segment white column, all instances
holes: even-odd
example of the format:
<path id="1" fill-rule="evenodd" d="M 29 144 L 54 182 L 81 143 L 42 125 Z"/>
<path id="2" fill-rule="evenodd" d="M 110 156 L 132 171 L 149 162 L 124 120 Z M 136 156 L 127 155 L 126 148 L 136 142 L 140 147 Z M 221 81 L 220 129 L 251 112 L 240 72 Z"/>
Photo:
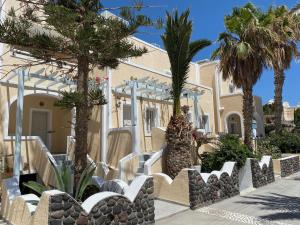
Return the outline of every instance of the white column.
<path id="1" fill-rule="evenodd" d="M 20 171 L 22 170 L 21 159 L 21 143 L 23 123 L 23 115 L 24 95 L 24 82 L 25 70 L 18 70 L 18 96 L 17 101 L 16 120 L 16 129 L 15 140 L 14 159 L 14 169 L 13 174 L 18 180 L 20 176 Z"/>
<path id="2" fill-rule="evenodd" d="M 112 128 L 112 71 L 109 67 L 107 70 L 107 76 L 108 76 L 106 92 L 106 98 L 108 103 L 107 104 L 107 116 L 106 120 L 108 123 L 107 127 L 108 129 Z"/>
<path id="3" fill-rule="evenodd" d="M 100 139 L 101 147 L 100 151 L 101 153 L 101 163 L 102 161 L 105 165 L 107 160 L 106 154 L 107 156 L 107 127 L 108 123 L 107 118 L 107 113 L 108 103 L 106 104 L 101 106 L 101 126 L 99 131 L 101 140 Z M 103 86 L 103 90 L 102 88 L 103 93 L 106 98 L 107 101 L 107 90 L 108 82 L 106 81 Z"/>
<path id="4" fill-rule="evenodd" d="M 71 127 L 71 136 L 74 137 L 75 137 L 75 133 L 76 119 L 76 108 L 74 107 L 73 109 L 72 107 L 71 114 L 72 119 L 71 117 L 71 124 L 72 122 Z"/>
<path id="5" fill-rule="evenodd" d="M 194 122 L 195 128 L 200 128 L 199 119 L 199 114 L 198 103 L 198 99 L 199 99 L 197 95 L 195 93 L 193 97 L 194 111 Z"/>
<path id="6" fill-rule="evenodd" d="M 133 81 L 130 82 L 131 92 L 131 115 L 132 133 L 132 152 L 135 153 L 139 154 L 140 153 L 140 149 L 139 140 L 140 142 L 139 135 L 138 117 L 137 96 L 137 82 L 133 80 Z"/>

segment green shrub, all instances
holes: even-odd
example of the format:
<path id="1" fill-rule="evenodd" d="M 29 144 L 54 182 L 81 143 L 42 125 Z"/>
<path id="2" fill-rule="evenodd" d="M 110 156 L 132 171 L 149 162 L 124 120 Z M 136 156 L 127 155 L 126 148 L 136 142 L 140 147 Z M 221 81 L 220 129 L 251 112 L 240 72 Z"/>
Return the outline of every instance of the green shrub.
<path id="1" fill-rule="evenodd" d="M 275 125 L 273 124 L 265 124 L 265 131 L 266 135 L 270 135 L 270 134 L 275 132 Z"/>
<path id="2" fill-rule="evenodd" d="M 260 158 L 264 155 L 271 155 L 272 157 L 272 158 L 276 159 L 281 157 L 281 151 L 279 147 L 275 145 L 271 142 L 270 138 L 266 138 L 258 140 L 257 147 L 256 155 Z"/>
<path id="3" fill-rule="evenodd" d="M 296 153 L 300 151 L 300 138 L 299 134 L 283 131 L 282 133 L 278 134 L 271 134 L 269 137 L 271 143 L 276 146 L 280 149 L 282 153 Z"/>
<path id="4" fill-rule="evenodd" d="M 253 153 L 248 149 L 246 145 L 242 144 L 240 140 L 237 136 L 231 135 L 226 135 L 222 136 L 218 145 L 218 149 L 216 151 L 202 154 L 201 157 L 202 164 L 201 165 L 201 171 L 204 172 L 210 172 L 214 170 L 220 170 L 225 162 L 228 161 L 233 161 L 237 162 L 238 169 L 239 168 L 241 168 L 245 163 L 247 158 L 252 157 L 253 157 Z"/>

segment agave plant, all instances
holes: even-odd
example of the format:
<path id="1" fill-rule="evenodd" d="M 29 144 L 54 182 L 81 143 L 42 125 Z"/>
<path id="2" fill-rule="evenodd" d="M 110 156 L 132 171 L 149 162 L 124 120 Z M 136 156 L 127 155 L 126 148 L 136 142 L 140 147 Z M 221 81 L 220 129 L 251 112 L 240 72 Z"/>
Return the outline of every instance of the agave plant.
<path id="1" fill-rule="evenodd" d="M 81 175 L 80 179 L 74 191 L 73 185 L 74 181 L 73 182 L 74 176 L 71 167 L 71 166 L 64 162 L 60 167 L 56 165 L 50 160 L 53 169 L 55 174 L 56 183 L 56 187 L 55 188 L 61 191 L 68 193 L 74 197 L 77 200 L 81 201 L 85 190 L 91 184 L 91 180 L 96 168 L 96 166 L 92 163 L 90 164 L 86 167 Z M 51 189 L 51 187 L 43 185 L 37 182 L 33 181 L 32 181 L 27 182 L 22 184 L 40 195 L 42 195 L 43 192 Z"/>
<path id="2" fill-rule="evenodd" d="M 189 20 L 189 10 L 184 11 L 180 16 L 177 11 L 173 14 L 167 13 L 167 18 L 165 32 L 161 37 L 168 55 L 171 66 L 172 80 L 172 89 L 171 93 L 173 102 L 173 114 L 167 127 L 166 136 L 167 146 L 164 153 L 166 164 L 166 173 L 173 178 L 184 168 L 189 168 L 192 164 L 192 157 L 191 153 L 192 145 L 192 139 L 191 134 L 192 126 L 187 119 L 181 112 L 181 104 L 180 100 L 183 89 L 187 81 L 190 63 L 194 56 L 203 48 L 211 44 L 210 40 L 199 40 L 191 41 L 192 27 L 192 21 Z"/>

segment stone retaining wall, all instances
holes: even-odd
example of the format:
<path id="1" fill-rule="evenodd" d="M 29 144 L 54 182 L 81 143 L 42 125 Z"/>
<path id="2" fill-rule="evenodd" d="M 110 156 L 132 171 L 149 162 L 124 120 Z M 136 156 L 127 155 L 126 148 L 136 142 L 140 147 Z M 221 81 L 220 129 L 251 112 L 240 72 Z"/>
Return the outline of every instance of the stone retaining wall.
<path id="1" fill-rule="evenodd" d="M 154 180 L 154 189 L 155 197 L 157 198 L 166 200 L 186 205 L 193 209 L 201 206 L 208 205 L 213 203 L 233 196 L 239 194 L 238 170 L 235 162 L 226 162 L 220 171 L 214 171 L 211 173 L 200 173 L 195 169 L 184 169 L 176 176 L 174 180 L 165 174 L 157 173 L 159 174 L 153 174 Z"/>
<path id="2" fill-rule="evenodd" d="M 8 222 L 14 222 L 14 225 L 91 225 L 101 224 L 106 225 L 112 224 L 127 225 L 142 224 L 140 225 L 152 224 L 155 222 L 153 189 L 153 178 L 146 176 L 140 176 L 133 181 L 131 185 L 126 188 L 124 195 L 108 191 L 98 193 L 90 197 L 81 204 L 79 203 L 66 193 L 54 190 L 44 192 L 37 206 L 33 206 L 26 198 L 21 196 L 8 200 L 9 206 L 4 206 L 9 211 L 13 210 L 13 214 L 19 217 L 18 222 L 8 220 Z M 20 212 L 14 207 L 8 207 L 17 201 L 20 206 L 21 203 L 25 207 L 20 208 Z M 25 211 L 30 213 L 26 213 L 27 217 L 21 218 Z M 26 224 L 23 222 L 27 220 Z"/>
<path id="3" fill-rule="evenodd" d="M 281 177 L 285 177 L 290 175 L 294 173 L 299 171 L 300 170 L 299 163 L 299 156 L 290 156 L 292 157 L 287 157 L 282 159 L 278 159 L 280 160 L 281 173 Z"/>
<path id="4" fill-rule="evenodd" d="M 251 166 L 252 180 L 253 186 L 254 188 L 258 188 L 266 185 L 275 181 L 273 166 L 273 162 L 271 156 L 263 156 L 260 162 L 256 159 L 250 159 Z"/>
<path id="5" fill-rule="evenodd" d="M 224 164 L 224 165 L 221 171 L 214 171 L 209 174 L 200 173 L 195 170 L 189 170 L 189 186 L 190 204 L 190 208 L 194 209 L 198 207 L 208 205 L 239 194 L 239 189 L 238 170 L 235 162 L 228 162 Z M 224 169 L 224 167 L 228 167 L 228 170 Z"/>
<path id="6" fill-rule="evenodd" d="M 275 174 L 282 176 L 280 177 L 285 177 L 290 175 L 300 170 L 299 161 L 299 155 L 291 155 L 293 156 L 289 156 L 282 158 L 273 160 L 274 170 Z"/>

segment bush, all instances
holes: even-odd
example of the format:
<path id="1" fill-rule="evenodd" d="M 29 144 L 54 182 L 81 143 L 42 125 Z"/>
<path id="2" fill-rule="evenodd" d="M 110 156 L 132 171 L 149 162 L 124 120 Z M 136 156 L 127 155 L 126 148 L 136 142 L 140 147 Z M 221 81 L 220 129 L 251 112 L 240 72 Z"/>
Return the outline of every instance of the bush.
<path id="1" fill-rule="evenodd" d="M 266 138 L 258 140 L 257 147 L 256 155 L 260 158 L 264 155 L 271 155 L 272 157 L 272 158 L 276 159 L 281 157 L 281 151 L 279 147 L 275 145 L 271 142 L 270 138 Z"/>
<path id="2" fill-rule="evenodd" d="M 296 153 L 300 151 L 300 138 L 299 134 L 284 131 L 280 134 L 271 134 L 269 137 L 271 144 L 277 146 L 281 151 L 281 153 Z"/>
<path id="3" fill-rule="evenodd" d="M 225 162 L 228 161 L 233 161 L 237 162 L 237 167 L 240 168 L 245 164 L 247 158 L 252 157 L 253 157 L 253 153 L 249 150 L 247 146 L 241 143 L 240 139 L 236 136 L 232 135 L 225 135 L 223 136 L 222 136 L 218 145 L 218 149 L 216 151 L 212 152 L 207 152 L 202 154 L 201 157 L 202 164 L 201 165 L 201 171 L 204 172 L 210 172 L 214 170 L 220 170 Z"/>

